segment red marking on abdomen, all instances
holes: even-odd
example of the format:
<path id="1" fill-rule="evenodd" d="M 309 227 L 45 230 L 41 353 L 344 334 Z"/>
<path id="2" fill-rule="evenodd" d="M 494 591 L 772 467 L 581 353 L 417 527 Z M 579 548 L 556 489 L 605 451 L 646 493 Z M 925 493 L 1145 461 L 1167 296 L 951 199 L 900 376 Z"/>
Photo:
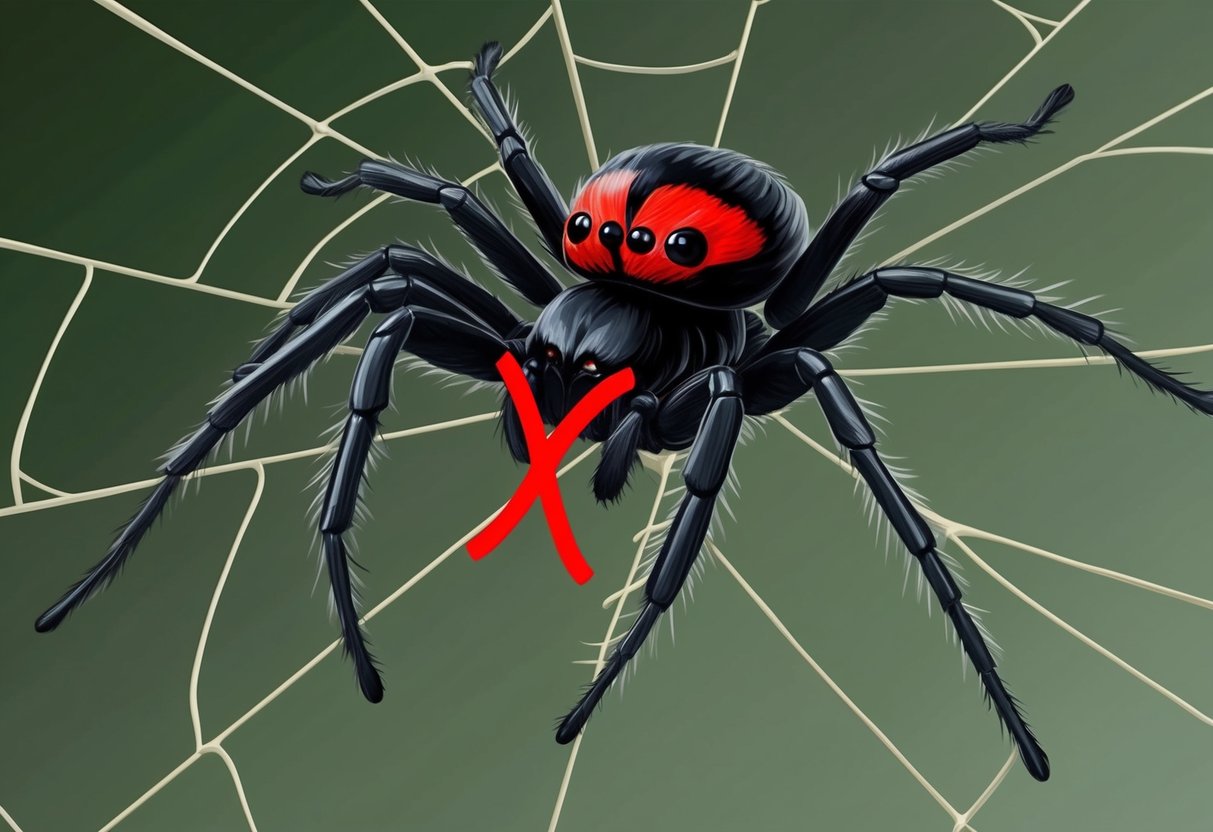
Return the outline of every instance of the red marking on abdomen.
<path id="1" fill-rule="evenodd" d="M 583 212 L 590 216 L 592 223 L 590 235 L 578 244 L 570 241 L 566 231 L 564 239 L 564 248 L 567 260 L 578 268 L 592 272 L 613 272 L 615 268 L 611 253 L 599 240 L 599 230 L 605 222 L 614 221 L 626 229 L 626 202 L 629 189 L 637 175 L 636 171 L 625 170 L 606 173 L 591 181 L 578 197 L 570 215 Z"/>
<path id="2" fill-rule="evenodd" d="M 633 219 L 631 228 L 646 227 L 654 233 L 657 240 L 653 250 L 645 254 L 633 252 L 625 246 L 622 255 L 625 272 L 631 277 L 654 282 L 670 282 L 684 280 L 709 267 L 750 259 L 761 251 L 765 242 L 765 235 L 759 225 L 750 218 L 742 208 L 730 205 L 704 190 L 693 185 L 666 185 L 655 189 L 648 197 Z M 666 239 L 674 232 L 686 228 L 695 228 L 707 239 L 707 256 L 703 262 L 693 267 L 686 267 L 673 262 L 666 256 L 664 246 Z"/>

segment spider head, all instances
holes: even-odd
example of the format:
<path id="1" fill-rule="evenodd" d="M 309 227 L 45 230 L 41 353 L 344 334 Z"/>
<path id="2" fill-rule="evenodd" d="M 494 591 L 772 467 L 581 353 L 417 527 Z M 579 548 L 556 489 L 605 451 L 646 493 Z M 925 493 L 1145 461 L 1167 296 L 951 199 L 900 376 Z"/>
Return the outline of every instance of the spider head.
<path id="1" fill-rule="evenodd" d="M 563 244 L 566 265 L 586 278 L 627 283 L 697 306 L 741 309 L 766 299 L 808 242 L 808 224 L 802 201 L 771 168 L 736 152 L 694 144 L 676 143 L 644 146 L 620 154 L 601 167 L 581 188 L 566 224 Z"/>
<path id="2" fill-rule="evenodd" d="M 659 324 L 650 308 L 627 300 L 634 292 L 612 291 L 586 282 L 563 292 L 541 311 L 526 341 L 527 363 L 537 382 L 536 397 L 541 415 L 548 424 L 558 424 L 572 407 L 608 376 L 626 367 L 633 370 L 639 386 L 646 387 L 661 379 L 653 370 L 660 366 L 659 343 L 651 336 Z M 622 414 L 626 397 L 607 408 L 590 426 L 586 438 L 605 439 Z"/>

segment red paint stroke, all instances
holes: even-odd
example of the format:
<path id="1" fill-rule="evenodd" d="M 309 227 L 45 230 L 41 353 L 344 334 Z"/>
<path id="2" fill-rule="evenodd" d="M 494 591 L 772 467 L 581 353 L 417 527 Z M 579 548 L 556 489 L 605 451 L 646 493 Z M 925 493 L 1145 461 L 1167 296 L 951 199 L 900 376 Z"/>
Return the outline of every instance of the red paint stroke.
<path id="1" fill-rule="evenodd" d="M 595 385 L 569 412 L 550 435 L 546 434 L 535 399 L 521 367 L 511 353 L 507 352 L 495 363 L 519 415 L 531 462 L 526 475 L 503 510 L 466 545 L 472 559 L 479 560 L 493 550 L 516 526 L 536 499 L 540 499 L 548 525 L 562 563 L 576 583 L 583 584 L 592 577 L 593 571 L 582 555 L 575 539 L 565 511 L 557 480 L 557 469 L 567 450 L 592 420 L 621 395 L 635 387 L 634 375 L 629 367 L 619 370 Z"/>

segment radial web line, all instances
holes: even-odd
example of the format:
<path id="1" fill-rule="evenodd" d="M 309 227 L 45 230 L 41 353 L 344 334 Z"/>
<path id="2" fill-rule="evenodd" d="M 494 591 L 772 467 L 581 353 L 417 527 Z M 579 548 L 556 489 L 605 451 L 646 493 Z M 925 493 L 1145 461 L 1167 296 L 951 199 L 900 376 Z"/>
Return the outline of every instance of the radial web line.
<path id="1" fill-rule="evenodd" d="M 969 121 L 980 108 L 991 98 L 1025 66 L 1089 4 L 1091 0 L 1080 0 L 1061 21 L 1056 22 L 1052 31 L 1033 46 L 1031 50 L 997 82 L 964 114 L 957 120 L 958 124 Z"/>
<path id="2" fill-rule="evenodd" d="M 381 87 L 319 121 L 303 114 L 234 73 L 197 52 L 112 0 L 94 0 L 99 4 L 142 31 L 188 56 L 291 115 L 308 127 L 311 135 L 260 183 L 227 222 L 209 246 L 195 270 L 185 277 L 175 277 L 124 266 L 6 238 L 0 237 L 0 248 L 86 266 L 113 273 L 215 295 L 228 299 L 280 309 L 289 308 L 284 298 L 276 301 L 258 296 L 199 283 L 206 266 L 233 227 L 270 184 L 311 147 L 325 137 L 331 137 L 367 156 L 383 158 L 333 128 L 332 122 L 387 94 L 419 82 L 428 82 L 446 90 L 437 73 L 455 69 L 470 70 L 471 61 L 455 61 L 435 66 L 418 61 L 423 68 L 417 72 Z M 550 15 L 550 10 L 542 15 L 537 22 L 503 59 L 502 64 L 531 39 Z"/>
<path id="3" fill-rule="evenodd" d="M 160 479 L 150 478 L 69 494 L 63 497 L 53 497 L 12 506 L 0 507 L 0 518 L 95 500 L 152 487 L 158 483 Z M 322 446 L 209 466 L 186 475 L 182 480 L 186 481 L 245 470 L 253 470 L 255 465 L 267 465 L 320 456 L 336 449 L 338 444 L 334 442 Z M 383 433 L 380 439 L 386 441 L 437 432 L 495 419 L 500 415 L 499 410 L 475 415 Z"/>
<path id="4" fill-rule="evenodd" d="M 317 122 L 204 56 L 116 3 L 98 0 L 101 5 L 146 33 L 199 62 L 305 123 L 311 132 L 309 139 L 264 179 L 225 224 L 192 274 L 184 280 L 121 266 L 0 237 L 0 247 L 85 266 L 85 280 L 60 325 L 41 366 L 20 421 L 10 461 L 15 504 L 10 510 L 0 509 L 0 517 L 96 499 L 153 484 L 155 480 L 115 486 L 74 494 L 46 486 L 20 470 L 20 456 L 30 416 L 56 349 L 90 287 L 95 268 L 264 306 L 290 308 L 286 300 L 275 301 L 198 282 L 224 238 L 271 183 L 322 137 L 333 137 L 367 156 L 377 155 L 332 128 L 330 122 L 392 91 L 423 80 L 434 83 L 481 131 L 485 132 L 436 76 L 445 69 L 470 68 L 470 62 L 453 62 L 439 66 L 426 65 L 368 3 L 363 3 L 420 66 L 420 72 L 388 85 L 337 111 L 322 122 Z M 276 455 L 203 469 L 190 475 L 188 479 L 246 469 L 255 471 L 258 483 L 217 583 L 199 639 L 189 685 L 190 713 L 196 751 L 105 826 L 108 831 L 205 754 L 216 754 L 227 768 L 250 831 L 257 829 L 237 766 L 221 742 L 305 674 L 336 648 L 339 639 L 209 743 L 203 743 L 197 685 L 210 629 L 234 559 L 264 491 L 264 465 L 326 453 L 333 445 Z M 363 617 L 365 622 L 392 603 L 490 521 L 492 516 Z M 497 418 L 496 412 L 387 433 L 383 440 L 423 434 Z M 21 490 L 22 479 L 58 496 L 25 503 Z M 508 60 L 538 32 L 551 13 L 548 9 L 504 58 Z M 593 445 L 557 473 L 562 475 L 597 449 Z M 325 237 L 326 242 L 370 209 L 363 209 Z M 0 815 L 15 832 L 22 832 L 13 818 L 0 806 Z M 293 284 L 318 252 L 316 247 L 292 277 Z M 468 184 L 500 167 L 495 163 L 464 181 Z"/>
<path id="5" fill-rule="evenodd" d="M 943 531 L 947 540 L 952 540 L 973 561 L 1012 594 L 1060 628 L 1205 724 L 1213 726 L 1213 717 L 1197 708 L 1099 643 L 1084 634 L 1046 608 L 979 557 L 966 542 L 965 538 L 982 539 L 1002 544 L 1014 549 L 1041 556 L 1060 564 L 1113 579 L 1128 585 L 1196 606 L 1213 610 L 1213 601 L 1118 572 L 1075 561 L 1019 541 L 955 521 L 923 505 L 915 503 L 915 508 L 931 523 Z M 781 414 L 776 414 L 774 420 L 782 425 L 791 434 L 855 479 L 859 476 L 849 463 L 806 434 Z"/>
<path id="6" fill-rule="evenodd" d="M 294 118 L 309 129 L 313 135 L 331 137 L 366 156 L 376 156 L 373 152 L 339 131 L 307 115 L 252 83 L 238 74 L 217 63 L 114 0 L 93 0 L 99 5 L 150 36 L 217 73 Z"/>
<path id="7" fill-rule="evenodd" d="M 203 743 L 172 770 L 127 806 L 102 827 L 98 832 L 109 832 L 207 753 L 214 753 L 223 758 L 231 773 L 251 828 L 255 829 L 236 767 L 223 748 L 223 743 L 245 724 L 304 677 L 341 646 L 341 639 L 335 639 L 273 690 L 207 742 Z M 503 503 L 403 584 L 364 614 L 359 620 L 363 626 L 389 607 L 449 558 L 492 521 L 506 507 Z M 599 444 L 590 445 L 556 473 L 557 478 L 562 477 L 598 450 Z M 222 588 L 223 577 L 212 602 L 216 604 Z M 235 545 L 225 567 L 225 572 L 235 554 Z M 245 518 L 251 518 L 251 511 Z"/>
<path id="8" fill-rule="evenodd" d="M 1035 368 L 1062 368 L 1115 364 L 1114 359 L 1103 354 L 1065 358 L 1008 360 L 1002 361 L 855 369 L 837 369 L 839 375 L 850 377 L 873 377 L 977 371 Z M 1143 358 L 1163 358 L 1198 354 L 1213 351 L 1213 344 L 1137 351 L 1137 355 Z"/>
<path id="9" fill-rule="evenodd" d="M 286 301 L 294 291 L 303 274 L 323 249 L 337 236 L 375 208 L 394 198 L 392 194 L 385 193 L 373 199 L 333 228 L 318 241 L 299 264 L 278 295 L 278 301 Z M 495 171 L 501 171 L 500 164 L 495 162 L 462 180 L 462 184 L 469 186 Z"/>
<path id="10" fill-rule="evenodd" d="M 332 137 L 368 156 L 376 155 L 331 128 L 329 122 L 379 97 L 416 81 L 428 81 L 435 84 L 457 108 L 462 108 L 466 118 L 469 114 L 434 74 L 448 69 L 467 68 L 469 62 L 457 62 L 431 67 L 417 59 L 418 65 L 424 67 L 422 71 L 388 85 L 336 113 L 328 119 L 318 122 L 269 95 L 244 79 L 204 57 L 112 0 L 95 0 L 101 5 L 157 39 L 208 67 L 304 123 L 313 132 L 307 142 L 272 173 L 253 193 L 230 220 L 205 254 L 198 268 L 189 278 L 174 278 L 106 263 L 17 241 L 0 238 L 0 247 L 82 265 L 86 270 L 86 280 L 59 328 L 27 404 L 26 423 L 54 350 L 85 294 L 94 268 L 269 307 L 290 308 L 288 303 L 196 283 L 206 265 L 228 231 L 265 189 L 269 183 L 313 144 L 323 137 Z M 332 448 L 331 444 L 322 447 L 239 462 L 207 469 L 191 476 L 204 476 L 238 470 L 254 470 L 258 477 L 257 491 L 240 527 L 215 591 L 196 655 L 194 671 L 191 676 L 191 719 L 195 729 L 196 751 L 102 829 L 109 830 L 205 754 L 212 753 L 221 758 L 228 769 L 250 829 L 256 829 L 235 764 L 222 746 L 222 741 L 274 700 L 339 646 L 339 640 L 332 643 L 251 709 L 208 743 L 201 743 L 200 717 L 197 713 L 196 691 L 197 679 L 209 627 L 228 573 L 245 530 L 253 515 L 264 484 L 264 465 L 323 453 Z M 1133 577 L 1069 559 L 978 529 L 951 522 L 924 508 L 923 513 L 944 527 L 949 537 L 953 537 L 970 558 L 1011 591 L 1051 621 L 1181 706 L 1208 724 L 1213 724 L 1209 717 L 1193 707 L 1048 611 L 984 563 L 959 537 L 964 536 L 1000 542 L 1061 563 L 1208 608 L 1213 602 Z M 597 159 L 589 118 L 575 64 L 580 63 L 593 66 L 597 63 L 573 54 L 559 0 L 552 0 L 552 4 L 516 46 L 506 56 L 507 60 L 537 33 L 549 17 L 554 18 L 572 85 L 591 163 L 596 167 Z M 153 485 L 156 480 L 148 480 L 74 494 L 59 492 L 62 496 L 24 503 L 20 497 L 20 479 L 54 493 L 55 489 L 42 484 L 20 471 L 18 465 L 19 449 L 14 448 L 13 471 L 16 477 L 13 485 L 18 504 L 9 508 L 0 509 L 0 517 L 104 497 Z M 732 62 L 734 67 L 716 137 L 717 145 L 723 131 L 756 7 L 767 0 L 752 0 L 740 46 L 734 53 L 712 61 L 684 67 L 631 67 L 624 65 L 598 66 L 605 69 L 622 72 L 696 71 Z M 1114 148 L 1117 144 L 1126 140 L 1213 92 L 1212 88 L 1117 138 L 1092 153 L 1078 157 L 1050 174 L 1056 175 L 1080 162 L 1090 159 L 1150 152 L 1213 153 L 1210 148 Z M 994 0 L 998 4 L 1014 15 L 1020 15 L 1056 27 L 1034 47 L 1032 51 L 986 94 L 962 120 L 967 119 L 1007 81 L 1090 1 L 1082 0 L 1062 21 L 1053 21 L 1025 13 Z M 966 823 L 993 793 L 1008 773 L 1015 759 L 1013 754 L 999 773 L 966 813 L 960 815 L 925 782 L 924 786 L 954 818 L 957 830 L 972 828 Z M 461 540 L 433 561 L 394 593 L 369 612 L 362 620 L 368 620 L 395 600 L 460 547 L 495 516 L 494 512 Z M 385 439 L 436 431 L 495 418 L 496 412 L 386 434 Z M 1037 362 L 996 362 L 991 365 L 939 365 L 950 369 L 926 368 L 889 368 L 888 375 L 915 372 L 946 372 L 952 369 L 1004 368 L 996 365 L 1037 366 Z M 599 661 L 611 639 L 614 625 L 627 593 L 644 584 L 631 580 L 638 565 L 634 564 L 627 585 L 607 601 L 617 599 L 616 615 L 603 645 Z M 579 737 L 572 751 L 553 816 L 551 829 L 555 829 L 581 739 Z M 640 540 L 647 541 L 648 535 L 667 524 L 654 524 L 656 507 L 664 493 L 669 471 L 668 467 L 663 471 L 662 484 L 658 489 L 654 512 L 645 528 L 637 535 Z M 776 417 L 785 427 L 820 453 L 846 468 L 845 463 L 800 432 L 782 417 Z M 976 212 L 901 253 L 899 257 L 938 238 L 980 215 Z M 394 36 L 407 53 L 411 50 L 370 4 L 363 0 L 363 4 L 384 28 Z M 1185 354 L 1213 349 L 1211 345 L 1156 351 L 1152 354 Z M 559 471 L 561 476 L 596 449 L 592 446 Z M 1048 360 L 1066 362 L 1063 366 L 1073 366 L 1079 363 L 1109 363 L 1097 357 L 1088 361 L 1064 359 Z M 718 556 L 744 588 L 748 586 L 717 549 Z M 979 211 L 983 213 L 1019 195 L 1022 189 Z M 0 806 L 0 816 L 15 830 L 21 831 L 9 814 Z M 811 664 L 815 663 L 786 631 L 785 636 Z M 304 267 L 318 254 L 318 246 L 292 278 L 296 282 Z M 860 370 L 850 374 L 878 375 L 881 370 Z M 493 165 L 475 175 L 483 176 L 497 166 Z M 755 593 L 754 601 L 762 609 L 764 605 Z M 1030 189 L 1044 180 L 1035 180 L 1025 189 Z M 359 212 L 358 217 L 375 206 L 371 205 Z M 772 611 L 768 617 L 780 627 Z M 673 454 L 664 463 L 672 464 Z M 847 701 L 844 693 L 839 688 L 838 693 Z M 347 226 L 356 218 L 350 218 L 343 227 Z M 433 77 L 426 78 L 426 69 Z M 473 123 L 483 131 L 473 118 Z"/>
<path id="11" fill-rule="evenodd" d="M 66 492 L 35 480 L 20 469 L 20 454 L 36 398 L 55 351 L 91 282 L 94 269 L 100 269 L 221 296 L 226 298 L 284 309 L 291 308 L 287 300 L 301 276 L 325 244 L 367 212 L 388 199 L 390 195 L 383 195 L 355 213 L 322 238 L 295 271 L 276 301 L 201 284 L 200 279 L 211 258 L 227 235 L 252 204 L 278 176 L 326 133 L 314 131 L 308 140 L 263 180 L 227 222 L 210 246 L 192 275 L 185 278 L 177 278 L 131 269 L 15 241 L 0 238 L 0 247 L 41 256 L 83 264 L 86 270 L 85 284 L 63 320 L 37 378 L 17 430 L 10 465 L 15 504 L 23 503 L 20 485 L 22 480 L 57 496 L 69 496 L 71 492 Z M 422 70 L 401 80 L 387 85 L 340 109 L 319 124 L 327 130 L 330 123 L 391 91 L 424 80 L 439 83 L 435 73 L 453 68 L 470 68 L 470 62 L 453 62 L 433 67 L 416 58 Z M 548 9 L 502 60 L 502 64 L 511 57 L 536 34 L 551 14 Z M 495 169 L 500 170 L 499 164 L 495 163 L 461 181 L 469 186 Z M 335 353 L 361 355 L 361 349 L 342 345 L 335 349 Z M 225 78 L 235 75 L 224 69 Z"/>
<path id="12" fill-rule="evenodd" d="M 259 296 L 228 289 L 203 284 L 117 264 L 0 236 L 0 249 L 8 250 L 87 267 L 115 274 L 144 280 L 223 298 L 276 309 L 288 309 L 289 305 Z"/>
<path id="13" fill-rule="evenodd" d="M 1082 163 L 1097 159 L 1155 152 L 1213 154 L 1213 148 L 1203 147 L 1133 148 L 1116 149 L 1119 145 L 1213 94 L 1213 85 L 1163 112 L 1115 137 L 1093 151 L 1076 156 L 1047 172 L 926 236 L 888 258 L 886 264 L 904 260 L 904 258 L 978 218 L 1051 180 Z"/>
<path id="14" fill-rule="evenodd" d="M 558 38 L 569 79 L 590 166 L 595 171 L 600 165 L 583 89 L 581 84 L 576 61 L 562 7 L 561 0 L 551 0 L 551 8 Z"/>
<path id="15" fill-rule="evenodd" d="M 664 497 L 676 456 L 673 452 L 661 456 L 659 481 L 644 532 L 640 538 L 635 555 L 624 584 L 626 590 L 617 599 L 604 636 L 600 644 L 598 655 L 594 661 L 591 679 L 595 678 L 605 665 L 607 654 L 615 637 L 615 630 L 619 623 L 630 589 L 635 584 L 634 579 L 643 561 L 651 530 Z M 561 781 L 547 832 L 556 832 L 581 745 L 589 726 L 585 726 L 573 741 Z"/>
<path id="16" fill-rule="evenodd" d="M 956 545 L 977 565 L 1006 589 L 1049 621 L 1074 637 L 1083 644 L 1104 657 L 1206 725 L 1213 726 L 1213 716 L 1205 713 L 1113 652 L 1085 634 L 1038 602 L 979 557 L 976 553 L 961 537 L 953 535 Z M 1204 606 L 1211 606 L 1206 600 Z"/>
<path id="17" fill-rule="evenodd" d="M 1020 541 L 946 518 L 928 507 L 916 504 L 916 508 L 929 520 L 934 523 L 952 538 L 964 537 L 998 543 L 1075 569 L 1093 574 L 1194 606 L 1213 609 L 1213 600 L 1201 597 L 1124 573 L 1072 559 Z M 774 419 L 797 438 L 854 477 L 855 473 L 847 462 L 810 437 L 788 420 L 782 413 L 775 414 Z"/>
<path id="18" fill-rule="evenodd" d="M 369 0 L 360 0 L 361 4 L 376 21 L 420 69 L 423 76 L 432 81 L 435 86 L 455 109 L 491 144 L 495 144 L 493 138 L 462 101 L 452 93 L 448 86 L 435 75 L 432 67 L 426 63 L 408 42 L 390 23 Z"/>
<path id="19" fill-rule="evenodd" d="M 0 819 L 4 820 L 13 832 L 24 832 L 20 826 L 8 811 L 7 812 L 3 806 L 0 806 Z"/>
<path id="20" fill-rule="evenodd" d="M 594 663 L 594 676 L 603 668 L 625 601 L 631 593 L 642 586 L 644 582 L 635 580 L 650 536 L 658 526 L 654 522 L 662 500 L 667 495 L 666 486 L 676 454 L 668 453 L 660 461 L 661 478 L 648 521 L 634 539 L 639 543 L 637 553 L 623 587 L 604 602 L 604 608 L 613 602 L 615 606 L 605 637 L 599 645 L 599 654 Z M 577 70 L 577 63 L 593 64 L 585 59 L 579 59 L 573 51 L 559 0 L 551 0 L 558 34 L 591 166 L 596 169 L 598 161 L 589 115 Z M 714 143 L 718 147 L 724 129 L 757 8 L 768 0 L 751 0 L 738 48 L 730 58 L 733 67 Z M 549 826 L 549 832 L 556 831 L 585 732 L 584 728 L 574 740 L 562 778 Z M 692 69 L 681 67 L 674 68 L 683 71 L 696 71 L 729 62 L 723 59 L 697 65 Z M 611 69 L 622 72 L 657 69 L 612 65 Z M 667 66 L 664 74 L 671 74 Z"/>
<path id="21" fill-rule="evenodd" d="M 726 93 L 712 146 L 719 147 L 731 106 L 744 58 L 745 52 L 752 30 L 753 22 L 759 6 L 765 4 L 769 0 L 751 0 L 744 24 Z"/>
<path id="22" fill-rule="evenodd" d="M 972 829 L 968 822 L 984 802 L 1005 776 L 1005 772 L 999 772 L 988 787 L 968 811 L 962 815 L 914 765 L 888 736 L 855 702 L 799 642 L 774 611 L 715 544 L 709 540 L 707 544 L 709 550 L 781 635 L 830 689 L 863 724 L 929 795 L 952 818 L 955 830 Z"/>
<path id="23" fill-rule="evenodd" d="M 972 830 L 969 822 L 984 805 L 1002 783 L 1015 765 L 1019 754 L 1013 749 L 1003 765 L 980 795 L 974 801 L 967 810 L 956 819 L 952 832 L 964 832 L 964 830 Z"/>
<path id="24" fill-rule="evenodd" d="M 1047 172 L 926 236 L 885 260 L 885 266 L 905 262 L 907 257 L 963 226 L 1087 161 L 1139 155 L 1171 154 L 1213 156 L 1213 146 L 1174 146 L 1120 147 L 1123 143 L 1213 94 L 1211 86 L 1115 137 L 1094 150 L 1074 157 Z M 840 374 L 854 377 L 921 374 L 990 369 L 1025 369 L 1114 364 L 1110 356 L 1101 355 L 1070 358 L 1048 358 L 962 364 L 925 365 L 914 367 L 891 367 L 840 371 Z M 1213 343 L 1183 347 L 1164 348 L 1140 352 L 1141 357 L 1164 357 L 1195 354 L 1213 351 Z M 1066 18 L 1071 19 L 1078 9 Z"/>

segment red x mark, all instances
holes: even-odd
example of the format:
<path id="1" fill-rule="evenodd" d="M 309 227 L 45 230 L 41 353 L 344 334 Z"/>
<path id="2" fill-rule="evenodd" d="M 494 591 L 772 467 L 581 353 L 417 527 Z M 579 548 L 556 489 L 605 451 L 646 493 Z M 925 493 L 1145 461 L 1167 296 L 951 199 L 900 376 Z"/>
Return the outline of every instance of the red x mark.
<path id="1" fill-rule="evenodd" d="M 525 477 L 503 510 L 466 545 L 473 559 L 479 560 L 489 553 L 513 530 L 538 496 L 540 500 L 561 561 L 575 582 L 582 585 L 594 575 L 576 542 L 564 508 L 556 477 L 557 467 L 567 450 L 589 423 L 617 398 L 635 386 L 634 375 L 629 367 L 612 374 L 592 388 L 569 412 L 550 435 L 546 434 L 533 394 L 521 368 L 512 354 L 507 352 L 495 363 L 519 415 L 531 462 Z"/>

